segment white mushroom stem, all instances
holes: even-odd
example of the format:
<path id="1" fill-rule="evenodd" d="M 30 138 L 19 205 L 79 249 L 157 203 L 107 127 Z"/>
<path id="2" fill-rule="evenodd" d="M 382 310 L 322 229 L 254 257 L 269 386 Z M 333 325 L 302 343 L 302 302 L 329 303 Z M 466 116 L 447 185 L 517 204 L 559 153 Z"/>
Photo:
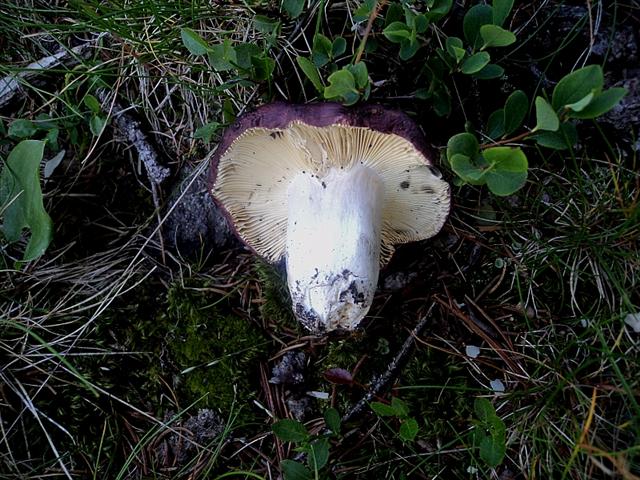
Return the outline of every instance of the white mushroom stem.
<path id="1" fill-rule="evenodd" d="M 380 241 L 384 191 L 381 179 L 375 171 L 362 165 L 357 165 L 347 170 L 332 169 L 320 179 L 308 172 L 297 175 L 288 188 L 288 217 L 286 253 L 288 284 L 292 299 L 294 312 L 301 323 L 314 332 L 355 328 L 369 310 L 375 293 L 379 273 Z"/>

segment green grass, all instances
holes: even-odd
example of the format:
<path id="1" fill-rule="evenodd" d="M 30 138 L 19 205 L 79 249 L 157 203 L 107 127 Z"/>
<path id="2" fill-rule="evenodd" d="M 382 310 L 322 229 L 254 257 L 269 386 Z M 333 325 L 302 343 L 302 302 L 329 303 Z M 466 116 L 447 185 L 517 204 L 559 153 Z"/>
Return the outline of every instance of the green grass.
<path id="1" fill-rule="evenodd" d="M 115 133 L 109 121 L 101 135 L 92 134 L 87 97 L 103 86 L 137 118 L 163 161 L 175 174 L 183 165 L 207 170 L 202 163 L 220 136 L 217 129 L 210 144 L 195 137 L 199 127 L 213 121 L 226 125 L 245 110 L 277 98 L 297 102 L 322 99 L 294 59 L 312 54 L 314 33 L 346 39 L 347 51 L 318 70 L 323 79 L 351 62 L 363 42 L 365 20 L 354 27 L 356 2 L 317 2 L 293 20 L 274 2 L 83 1 L 55 2 L 16 0 L 0 5 L 0 77 L 23 72 L 34 61 L 90 41 L 86 55 L 47 72 L 21 76 L 22 93 L 0 110 L 0 156 L 3 160 L 19 140 L 7 133 L 14 119 L 27 119 L 45 126 L 33 136 L 41 140 L 55 127 L 59 136 L 45 148 L 45 161 L 64 149 L 64 160 L 42 184 L 45 207 L 54 221 L 54 239 L 45 256 L 20 268 L 15 267 L 26 242 L 9 245 L 0 238 L 0 478 L 274 478 L 282 460 L 297 457 L 289 444 L 273 440 L 272 423 L 291 414 L 288 401 L 315 391 L 328 393 L 329 400 L 311 398 L 305 426 L 315 434 L 323 429 L 322 413 L 332 404 L 344 414 L 365 394 L 372 379 L 383 373 L 434 297 L 437 301 L 434 315 L 393 387 L 376 400 L 386 402 L 396 395 L 407 403 L 420 428 L 414 442 L 404 442 L 398 437 L 399 421 L 367 411 L 342 426 L 342 436 L 332 440 L 327 478 L 510 478 L 545 479 L 638 478 L 640 471 L 640 413 L 637 334 L 624 324 L 625 315 L 639 311 L 640 233 L 637 131 L 625 132 L 589 121 L 580 125 L 580 145 L 562 153 L 528 145 L 529 178 L 523 189 L 507 199 L 490 195 L 484 187 L 454 186 L 452 216 L 439 237 L 399 249 L 382 277 L 418 271 L 402 289 L 380 289 L 363 330 L 345 338 L 312 338 L 293 322 L 281 272 L 232 247 L 183 258 L 158 236 L 158 221 L 165 219 L 173 178 L 154 195 L 134 150 Z M 426 45 L 409 62 L 398 59 L 398 46 L 384 40 L 382 22 L 374 24 L 363 54 L 372 83 L 370 99 L 409 111 L 435 146 L 445 146 L 449 137 L 468 128 L 477 129 L 516 87 L 533 97 L 583 61 L 602 1 L 594 1 L 591 20 L 586 10 L 568 23 L 562 37 L 540 40 L 566 3 L 517 4 L 510 24 L 519 41 L 501 54 L 507 77 L 483 83 L 455 74 L 447 81 L 452 113 L 444 120 L 433 113 L 436 99 L 424 100 L 418 93 L 430 79 L 422 67 L 446 35 L 459 34 L 463 5 L 425 32 Z M 238 44 L 254 43 L 277 63 L 271 78 L 262 81 L 236 70 L 214 71 L 207 57 L 190 55 L 180 39 L 181 28 L 192 28 L 211 46 L 228 39 Z M 489 468 L 473 444 L 475 397 L 488 397 L 506 426 L 506 455 L 500 467 Z M 306 352 L 305 385 L 287 387 L 268 383 L 273 365 L 290 349 Z M 633 22 L 638 5 L 615 3 L 615 15 L 603 15 L 599 27 L 610 39 Z M 212 411 L 222 423 L 215 435 L 199 437 L 190 429 Z M 322 374 L 331 367 L 352 372 L 354 384 L 334 385 Z M 274 36 L 254 21 L 257 14 L 280 22 Z M 603 65 L 614 81 L 623 74 L 619 61 Z M 481 347 L 477 359 L 465 355 L 468 345 Z M 490 381 L 502 380 L 506 392 L 494 393 Z M 534 59 L 544 75 L 536 77 L 528 68 Z M 453 173 L 442 163 L 445 178 L 453 182 Z"/>

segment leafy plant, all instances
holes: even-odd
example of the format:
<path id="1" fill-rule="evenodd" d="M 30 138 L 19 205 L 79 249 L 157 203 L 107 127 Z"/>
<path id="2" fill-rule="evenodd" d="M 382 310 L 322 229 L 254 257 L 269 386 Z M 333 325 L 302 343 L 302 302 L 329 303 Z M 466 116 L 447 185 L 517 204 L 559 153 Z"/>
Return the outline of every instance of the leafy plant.
<path id="1" fill-rule="evenodd" d="M 355 60 L 340 68 L 337 63 L 340 56 L 345 53 L 347 46 L 346 40 L 340 36 L 331 39 L 320 33 L 316 33 L 314 36 L 311 54 L 309 58 L 300 56 L 296 58 L 296 62 L 307 78 L 322 97 L 327 100 L 338 101 L 346 105 L 352 105 L 361 100 L 366 100 L 369 96 L 371 88 L 367 66 L 364 62 Z M 330 72 L 324 82 L 321 70 L 327 70 Z"/>
<path id="2" fill-rule="evenodd" d="M 403 442 L 410 442 L 414 440 L 419 430 L 418 422 L 414 418 L 409 415 L 409 410 L 407 404 L 397 397 L 393 397 L 390 405 L 380 402 L 371 402 L 371 408 L 379 417 L 394 417 L 400 421 L 400 426 L 398 431 L 398 435 Z"/>
<path id="3" fill-rule="evenodd" d="M 528 161 L 523 149 L 504 145 L 519 141 L 532 140 L 541 146 L 556 149 L 569 149 L 578 141 L 573 119 L 594 119 L 614 107 L 626 93 L 625 88 L 614 88 L 603 91 L 604 78 L 601 66 L 591 65 L 575 71 L 562 78 L 553 90 L 551 104 L 542 95 L 535 98 L 535 127 L 516 136 L 508 137 L 521 127 L 528 114 L 530 101 L 524 91 L 516 90 L 507 99 L 503 108 L 495 111 L 489 117 L 484 130 L 484 136 L 492 140 L 481 146 L 475 133 L 467 132 L 455 135 L 448 140 L 446 157 L 452 169 L 463 183 L 478 185 L 486 184 L 492 193 L 502 196 L 512 194 L 523 186 L 527 179 Z"/>
<path id="4" fill-rule="evenodd" d="M 281 440 L 297 444 L 295 451 L 306 454 L 306 464 L 293 460 L 283 460 L 281 466 L 285 480 L 305 480 L 318 477 L 318 473 L 328 464 L 330 447 L 329 438 L 340 436 L 341 424 L 340 415 L 336 409 L 330 408 L 324 412 L 324 420 L 329 433 L 318 435 L 311 435 L 303 424 L 297 420 L 289 419 L 280 420 L 273 424 L 272 429 L 275 435 Z"/>
<path id="5" fill-rule="evenodd" d="M 186 28 L 181 28 L 181 39 L 188 51 L 195 56 L 207 56 L 209 63 L 214 70 L 221 72 L 236 71 L 242 76 L 257 82 L 271 79 L 275 66 L 275 61 L 268 55 L 267 51 L 276 36 L 280 24 L 264 16 L 257 16 L 254 22 L 256 29 L 268 34 L 264 49 L 254 44 L 246 44 L 234 45 L 228 38 L 214 45 L 210 45 L 192 29 Z"/>
<path id="6" fill-rule="evenodd" d="M 40 185 L 40 166 L 43 156 L 45 142 L 36 140 L 22 140 L 10 153 L 0 174 L 0 213 L 3 217 L 1 229 L 7 243 L 17 242 L 22 237 L 22 233 L 25 228 L 30 231 L 30 236 L 23 254 L 22 261 L 30 261 L 42 255 L 46 250 L 52 238 L 52 222 L 44 207 L 42 192 Z"/>
<path id="7" fill-rule="evenodd" d="M 473 446 L 479 449 L 480 458 L 490 467 L 494 468 L 501 464 L 504 458 L 506 451 L 506 428 L 504 423 L 501 418 L 497 416 L 494 408 L 490 401 L 485 398 L 476 398 L 474 402 L 474 412 L 477 418 L 474 421 L 475 427 L 471 432 L 471 439 Z"/>

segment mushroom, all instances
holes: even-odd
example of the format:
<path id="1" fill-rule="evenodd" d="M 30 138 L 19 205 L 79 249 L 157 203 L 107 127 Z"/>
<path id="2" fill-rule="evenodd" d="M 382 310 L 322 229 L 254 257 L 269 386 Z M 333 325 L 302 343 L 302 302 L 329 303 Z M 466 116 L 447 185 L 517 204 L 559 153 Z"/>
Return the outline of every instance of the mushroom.
<path id="1" fill-rule="evenodd" d="M 448 215 L 450 199 L 449 186 L 431 165 L 422 133 L 408 116 L 398 111 L 375 105 L 347 109 L 339 104 L 326 103 L 306 105 L 276 103 L 263 106 L 239 118 L 225 133 L 216 151 L 211 156 L 211 193 L 228 216 L 239 237 L 256 253 L 273 264 L 285 258 L 288 284 L 295 316 L 306 328 L 316 333 L 340 329 L 352 330 L 361 322 L 372 304 L 380 270 L 391 258 L 395 245 L 429 238 L 440 230 Z"/>

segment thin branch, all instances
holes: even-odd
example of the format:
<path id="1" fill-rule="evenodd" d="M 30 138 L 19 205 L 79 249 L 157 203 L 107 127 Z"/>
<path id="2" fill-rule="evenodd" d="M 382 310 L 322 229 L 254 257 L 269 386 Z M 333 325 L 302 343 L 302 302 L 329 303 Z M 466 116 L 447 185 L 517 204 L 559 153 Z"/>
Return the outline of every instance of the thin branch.
<path id="1" fill-rule="evenodd" d="M 0 79 L 0 108 L 5 106 L 18 94 L 24 94 L 22 84 L 31 78 L 47 72 L 62 65 L 69 66 L 80 63 L 80 59 L 86 58 L 90 55 L 91 50 L 97 43 L 101 39 L 108 34 L 102 33 L 92 40 L 77 46 L 40 59 L 28 65 L 16 73 L 8 75 Z"/>
<path id="2" fill-rule="evenodd" d="M 372 11 L 369 17 L 365 30 L 364 34 L 357 51 L 355 60 L 353 64 L 360 62 L 362 56 L 369 36 L 371 32 L 373 24 L 377 16 L 388 0 L 380 0 L 376 5 Z"/>
<path id="3" fill-rule="evenodd" d="M 515 142 L 520 141 L 535 132 L 529 131 L 522 132 L 523 133 L 513 137 L 502 140 L 496 141 L 489 143 L 485 143 L 480 145 L 480 149 L 485 149 L 497 146 Z"/>
<path id="4" fill-rule="evenodd" d="M 381 391 L 394 381 L 407 361 L 414 345 L 415 340 L 422 332 L 431 318 L 432 312 L 435 306 L 435 302 L 433 302 L 424 316 L 413 329 L 392 361 L 385 372 L 380 376 L 373 379 L 369 390 L 362 399 L 347 412 L 342 418 L 343 423 L 348 421 L 360 414 L 373 398 L 377 397 Z"/>

